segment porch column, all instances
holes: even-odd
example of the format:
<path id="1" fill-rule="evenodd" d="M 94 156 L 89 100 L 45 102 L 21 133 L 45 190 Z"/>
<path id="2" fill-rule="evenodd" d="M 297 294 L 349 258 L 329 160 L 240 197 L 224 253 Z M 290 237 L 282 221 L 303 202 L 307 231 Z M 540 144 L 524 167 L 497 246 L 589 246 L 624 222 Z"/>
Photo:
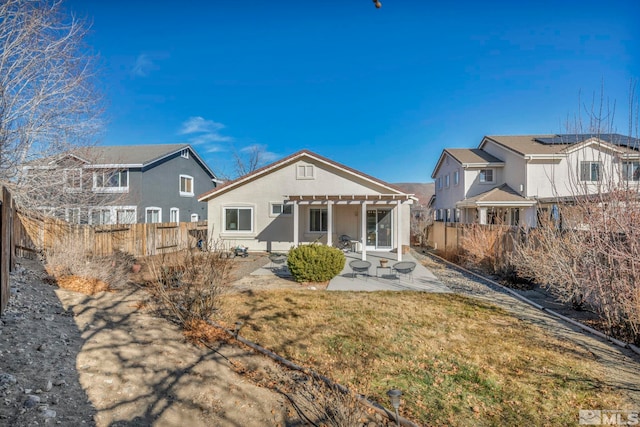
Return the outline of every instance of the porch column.
<path id="1" fill-rule="evenodd" d="M 396 214 L 396 230 L 397 256 L 397 261 L 402 261 L 402 231 L 401 225 L 402 227 L 401 214 L 401 201 L 397 199 Z"/>
<path id="2" fill-rule="evenodd" d="M 328 199 L 327 204 L 327 246 L 333 246 L 332 242 L 333 226 L 332 216 L 333 206 L 333 201 Z"/>
<path id="3" fill-rule="evenodd" d="M 360 222 L 361 224 L 361 232 L 362 246 L 361 259 L 366 261 L 366 213 L 367 209 L 366 201 L 362 201 L 361 208 Z"/>
<path id="4" fill-rule="evenodd" d="M 478 223 L 481 224 L 487 224 L 487 208 L 478 207 Z"/>
<path id="5" fill-rule="evenodd" d="M 293 208 L 293 247 L 297 247 L 299 243 L 299 206 L 298 201 L 294 201 Z"/>

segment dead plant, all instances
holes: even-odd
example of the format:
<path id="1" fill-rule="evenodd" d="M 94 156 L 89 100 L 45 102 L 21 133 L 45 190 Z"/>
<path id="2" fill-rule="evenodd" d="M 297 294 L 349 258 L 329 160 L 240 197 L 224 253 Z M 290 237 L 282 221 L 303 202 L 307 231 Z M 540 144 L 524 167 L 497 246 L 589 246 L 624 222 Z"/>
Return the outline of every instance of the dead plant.
<path id="1" fill-rule="evenodd" d="M 45 266 L 48 274 L 56 279 L 59 285 L 68 284 L 70 289 L 90 294 L 107 289 L 122 289 L 127 285 L 129 272 L 135 259 L 130 255 L 122 252 L 116 252 L 110 256 L 94 256 L 89 248 L 80 243 L 66 239 L 60 239 L 44 252 Z"/>
<path id="2" fill-rule="evenodd" d="M 219 309 L 218 299 L 223 290 L 223 286 L 228 280 L 233 261 L 227 255 L 227 251 L 220 245 L 209 243 L 209 252 L 203 252 L 198 249 L 191 249 L 178 254 L 172 254 L 173 261 L 169 263 L 168 258 L 163 258 L 159 264 L 152 263 L 150 267 L 153 278 L 150 289 L 163 314 L 183 327 L 190 328 L 198 320 L 206 321 Z"/>

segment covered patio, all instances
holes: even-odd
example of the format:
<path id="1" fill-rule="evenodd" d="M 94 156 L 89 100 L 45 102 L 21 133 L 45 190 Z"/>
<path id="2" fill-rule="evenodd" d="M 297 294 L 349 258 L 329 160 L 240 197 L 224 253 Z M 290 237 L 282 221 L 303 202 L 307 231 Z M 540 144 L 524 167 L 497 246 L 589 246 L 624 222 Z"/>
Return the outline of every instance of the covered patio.
<path id="1" fill-rule="evenodd" d="M 354 249 L 359 253 L 360 260 L 366 260 L 370 251 L 390 252 L 395 249 L 395 260 L 402 261 L 402 245 L 409 245 L 408 234 L 409 218 L 403 209 L 403 204 L 413 204 L 415 196 L 404 194 L 319 195 L 286 195 L 286 203 L 292 205 L 293 247 L 312 241 L 319 241 L 329 246 L 337 246 L 341 235 L 350 236 Z"/>

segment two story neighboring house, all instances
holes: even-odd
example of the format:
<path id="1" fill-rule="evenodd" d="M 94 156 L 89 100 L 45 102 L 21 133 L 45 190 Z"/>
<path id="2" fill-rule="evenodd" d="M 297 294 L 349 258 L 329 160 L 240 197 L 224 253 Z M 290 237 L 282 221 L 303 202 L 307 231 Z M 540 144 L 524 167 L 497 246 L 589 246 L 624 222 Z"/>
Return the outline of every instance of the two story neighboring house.
<path id="1" fill-rule="evenodd" d="M 54 210 L 55 215 L 73 223 L 106 224 L 180 222 L 207 220 L 207 205 L 197 201 L 197 195 L 215 188 L 217 180 L 213 172 L 189 144 L 160 144 L 153 145 L 101 146 L 80 149 L 28 167 L 32 175 L 39 170 L 49 175 L 58 174 L 64 188 L 60 193 L 67 199 L 65 204 L 50 208 L 46 204 L 41 208 Z"/>
<path id="2" fill-rule="evenodd" d="M 437 220 L 446 222 L 479 223 L 483 224 L 498 223 L 531 227 L 536 226 L 539 211 L 547 209 L 552 216 L 554 205 L 573 196 L 603 193 L 620 187 L 637 189 L 640 182 L 640 140 L 618 134 L 573 134 L 555 135 L 485 136 L 476 149 L 444 149 L 432 174 L 435 181 L 436 193 L 432 206 Z"/>

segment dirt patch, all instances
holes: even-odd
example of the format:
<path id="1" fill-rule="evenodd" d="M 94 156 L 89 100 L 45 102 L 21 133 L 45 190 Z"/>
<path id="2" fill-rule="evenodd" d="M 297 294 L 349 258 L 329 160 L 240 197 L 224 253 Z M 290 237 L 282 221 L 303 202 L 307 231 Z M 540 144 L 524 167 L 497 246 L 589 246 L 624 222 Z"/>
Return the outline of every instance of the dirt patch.
<path id="1" fill-rule="evenodd" d="M 1 319 L 0 338 L 0 395 L 5 401 L 0 407 L 0 424 L 20 427 L 45 424 L 71 426 L 92 425 L 108 427 L 127 426 L 295 426 L 307 425 L 305 419 L 290 403 L 296 400 L 292 390 L 301 374 L 287 370 L 269 359 L 231 341 L 222 340 L 207 346 L 194 346 L 176 325 L 155 316 L 141 302 L 148 297 L 143 288 L 131 285 L 116 292 L 99 292 L 89 295 L 58 288 L 44 281 L 48 277 L 39 261 L 22 260 L 18 270 L 11 275 L 11 300 Z M 253 256 L 234 263 L 234 277 L 244 276 L 244 286 L 267 288 L 282 280 L 285 284 L 300 288 L 298 284 L 280 278 L 251 276 L 247 273 L 269 262 L 266 256 Z M 372 416 L 359 425 L 387 425 L 382 418 Z M 208 339 L 195 335 L 190 340 Z"/>

